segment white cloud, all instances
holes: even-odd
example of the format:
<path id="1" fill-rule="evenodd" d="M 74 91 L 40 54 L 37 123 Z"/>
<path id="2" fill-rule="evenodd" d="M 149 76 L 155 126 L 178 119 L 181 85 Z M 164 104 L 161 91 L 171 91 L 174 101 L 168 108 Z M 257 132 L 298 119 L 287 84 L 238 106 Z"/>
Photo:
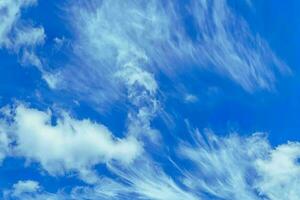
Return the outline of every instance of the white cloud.
<path id="1" fill-rule="evenodd" d="M 195 191 L 199 190 L 216 198 L 236 200 L 240 199 L 251 200 L 261 199 L 256 194 L 253 181 L 255 180 L 255 169 L 254 164 L 257 159 L 262 158 L 268 153 L 270 147 L 267 141 L 261 135 L 256 134 L 248 138 L 242 138 L 237 135 L 233 135 L 224 138 L 218 137 L 212 133 L 207 133 L 207 137 L 203 138 L 196 130 L 195 136 L 196 138 L 195 145 L 183 145 L 180 149 L 180 153 L 184 159 L 185 158 L 191 162 L 194 167 L 190 169 L 182 169 L 184 172 L 184 182 L 191 190 Z"/>
<path id="2" fill-rule="evenodd" d="M 1 120 L 0 121 L 0 165 L 1 167 L 2 162 L 10 153 L 10 142 L 11 142 L 8 134 L 7 133 L 8 127 L 7 123 Z M 6 107 L 4 107 L 0 109 L 0 117 L 3 117 L 3 115 L 9 116 L 9 109 Z"/>
<path id="3" fill-rule="evenodd" d="M 199 199 L 250 200 L 260 200 L 299 199 L 299 191 L 298 189 L 300 177 L 299 170 L 300 145 L 299 143 L 289 143 L 279 146 L 275 149 L 271 147 L 266 138 L 262 133 L 256 133 L 248 137 L 242 137 L 235 134 L 223 137 L 219 137 L 209 131 L 202 135 L 197 131 L 193 133 L 194 141 L 190 144 L 185 142 L 180 145 L 179 152 L 180 160 L 172 161 L 170 166 L 166 161 L 156 162 L 146 155 L 137 161 L 132 165 L 126 167 L 110 164 L 109 168 L 112 173 L 118 177 L 118 180 L 112 179 L 104 180 L 91 187 L 82 187 L 74 188 L 73 193 L 77 198 L 100 199 L 129 199 L 133 197 L 137 199 L 162 200 L 169 199 L 183 200 L 188 199 Z M 168 165 L 169 171 L 162 170 L 164 165 Z"/>
<path id="4" fill-rule="evenodd" d="M 191 25 L 182 19 L 187 16 L 181 16 L 182 11 L 176 3 L 169 1 L 163 3 L 157 0 L 153 0 L 142 3 L 138 1 L 125 1 L 121 3 L 109 0 L 99 2 L 92 0 L 82 3 L 69 2 L 70 11 L 69 16 L 74 31 L 74 37 L 72 42 L 74 46 L 74 54 L 71 55 L 76 61 L 62 69 L 58 88 L 63 88 L 102 106 L 123 98 L 126 93 L 123 86 L 128 81 L 136 81 L 147 89 L 154 87 L 153 80 L 149 80 L 149 73 L 153 79 L 160 70 L 174 80 L 178 72 L 183 73 L 191 66 L 196 66 L 207 69 L 228 77 L 239 84 L 247 91 L 252 91 L 258 88 L 273 89 L 276 81 L 276 75 L 284 72 L 288 73 L 289 69 L 272 51 L 267 42 L 256 33 L 251 31 L 246 21 L 232 11 L 226 0 L 214 1 L 206 1 L 198 0 L 186 5 L 185 12 L 189 12 Z M 195 31 L 195 37 L 191 36 L 184 27 L 191 26 Z M 115 74 L 123 74 L 126 78 L 120 81 Z"/>
<path id="5" fill-rule="evenodd" d="M 242 137 L 235 134 L 225 137 L 219 137 L 210 132 L 206 133 L 206 137 L 202 137 L 196 129 L 194 144 L 183 144 L 180 149 L 181 157 L 189 160 L 194 167 L 190 168 L 181 167 L 185 185 L 193 191 L 201 191 L 216 198 L 235 200 L 244 199 L 255 200 L 270 199 L 268 200 L 291 199 L 299 199 L 300 195 L 299 191 L 297 187 L 300 183 L 300 169 L 299 162 L 296 160 L 300 158 L 300 143 L 289 143 L 281 145 L 274 149 L 270 145 L 265 137 L 261 133 L 257 133 L 249 137 Z"/>
<path id="6" fill-rule="evenodd" d="M 63 195 L 59 193 L 55 194 L 53 193 L 49 193 L 43 190 L 43 189 L 38 182 L 31 180 L 28 180 L 24 181 L 19 181 L 13 185 L 11 190 L 5 190 L 3 194 L 3 199 L 6 200 L 61 200 L 65 199 L 64 195 Z"/>
<path id="7" fill-rule="evenodd" d="M 56 125 L 51 123 L 51 113 L 28 108 L 22 105 L 18 105 L 16 109 L 12 111 L 16 113 L 11 117 L 9 125 L 9 131 L 14 134 L 16 146 L 14 148 L 16 155 L 23 156 L 29 161 L 39 162 L 43 168 L 51 174 L 56 175 L 62 175 L 71 171 L 79 172 L 80 176 L 87 181 L 94 181 L 95 178 L 92 169 L 96 164 L 105 163 L 114 160 L 119 162 L 125 165 L 131 162 L 141 153 L 142 149 L 141 145 L 137 140 L 132 137 L 122 139 L 114 137 L 112 133 L 104 126 L 100 124 L 92 122 L 88 119 L 78 120 L 71 118 L 68 114 L 64 113 L 62 117 L 57 119 Z"/>
<path id="8" fill-rule="evenodd" d="M 0 16 L 1 20 L 0 29 L 0 47 L 8 49 L 13 51 L 18 54 L 21 54 L 21 63 L 26 64 L 30 64 L 35 66 L 41 68 L 40 60 L 35 53 L 35 47 L 44 43 L 45 34 L 43 27 L 34 27 L 29 23 L 22 20 L 21 15 L 22 10 L 28 7 L 35 5 L 38 2 L 35 0 L 6 0 L 0 2 Z"/>
<path id="9" fill-rule="evenodd" d="M 197 22 L 197 31 L 200 37 L 197 55 L 199 61 L 212 64 L 216 70 L 232 79 L 242 86 L 245 90 L 252 91 L 256 89 L 256 88 L 273 89 L 276 80 L 275 73 L 289 73 L 289 69 L 283 62 L 278 59 L 269 46 L 266 41 L 261 38 L 258 34 L 252 33 L 247 23 L 242 17 L 235 15 L 227 4 L 226 0 L 208 2 L 206 1 L 194 1 L 192 9 L 192 12 Z"/>
<path id="10" fill-rule="evenodd" d="M 0 122 L 0 164 L 2 164 L 2 162 L 8 154 L 9 152 L 9 139 L 5 132 L 5 129 L 4 129 L 2 124 Z"/>
<path id="11" fill-rule="evenodd" d="M 192 94 L 186 94 L 184 98 L 184 101 L 187 103 L 194 103 L 198 101 L 198 97 Z"/>
<path id="12" fill-rule="evenodd" d="M 163 10 L 162 4 L 157 1 L 148 1 L 146 4 L 135 1 L 130 1 L 119 3 L 112 1 L 105 1 L 101 2 L 89 1 L 84 4 L 77 4 L 72 2 L 71 9 L 70 22 L 75 29 L 74 39 L 73 43 L 75 48 L 76 63 L 63 69 L 61 73 L 62 77 L 60 87 L 65 88 L 72 91 L 80 96 L 85 96 L 85 100 L 88 99 L 95 103 L 102 106 L 120 99 L 126 96 L 126 92 L 131 92 L 133 87 L 137 85 L 153 95 L 156 91 L 158 87 L 155 79 L 153 54 L 158 55 L 163 50 L 159 48 L 169 40 L 171 30 L 169 30 L 170 22 Z M 162 52 L 160 57 L 155 57 L 158 63 L 166 57 Z M 67 75 L 75 71 L 74 76 Z M 154 42 L 158 46 L 153 46 Z M 69 87 L 72 85 L 76 87 Z M 123 12 L 118 11 L 123 10 Z"/>
<path id="13" fill-rule="evenodd" d="M 251 32 L 245 20 L 233 13 L 225 0 L 208 2 L 199 0 L 186 5 L 188 9 L 184 11 L 190 13 L 190 21 L 195 23 L 187 25 L 180 13 L 178 5 L 170 1 L 163 3 L 157 0 L 153 0 L 142 3 L 138 1 L 125 1 L 121 3 L 109 0 L 99 2 L 91 0 L 84 2 L 86 3 L 70 1 L 68 11 L 69 21 L 73 30 L 72 47 L 73 53 L 69 55 L 74 61 L 52 73 L 45 73 L 43 77 L 52 89 L 63 89 L 75 96 L 80 100 L 95 104 L 97 109 L 101 111 L 116 102 L 121 106 L 128 110 L 128 126 L 129 132 L 158 132 L 150 130 L 151 121 L 161 110 L 159 98 L 159 84 L 156 79 L 161 71 L 171 79 L 176 79 L 177 72 L 184 73 L 186 68 L 193 66 L 204 68 L 211 66 L 208 70 L 212 70 L 230 78 L 235 81 L 248 91 L 252 91 L 257 88 L 272 89 L 276 81 L 275 73 L 289 71 L 287 67 L 278 59 L 264 40 L 255 33 Z M 195 32 L 194 38 L 184 29 L 188 26 L 194 26 Z M 140 127 L 147 127 L 142 130 L 137 130 L 136 123 Z M 186 98 L 192 100 L 196 98 Z M 177 84 L 176 80 L 172 81 Z"/>
<path id="14" fill-rule="evenodd" d="M 128 165 L 124 165 L 119 162 L 109 162 L 107 166 L 114 179 L 107 176 L 103 176 L 90 185 L 75 186 L 69 193 L 59 191 L 55 194 L 45 192 L 36 182 L 19 182 L 13 186 L 14 190 L 6 193 L 6 196 L 12 195 L 21 199 L 37 199 L 43 195 L 55 199 L 72 199 L 81 200 L 88 199 L 92 200 L 101 199 L 113 200 L 134 199 L 165 200 L 165 199 L 184 200 L 201 200 L 211 199 L 238 200 L 242 199 L 249 200 L 261 200 L 298 199 L 299 195 L 300 165 L 299 166 L 300 148 L 300 144 L 293 142 L 281 145 L 276 148 L 272 148 L 265 137 L 262 133 L 256 133 L 248 137 L 243 137 L 233 134 L 224 137 L 218 136 L 208 130 L 205 134 L 201 134 L 196 130 L 192 134 L 193 141 L 181 143 L 178 150 L 178 157 L 175 159 L 170 159 L 166 151 L 160 151 L 160 160 L 154 160 L 150 155 L 145 153 Z M 27 120 L 36 121 L 32 116 Z M 55 146 L 51 141 L 48 145 Z M 54 162 L 61 163 L 59 159 Z M 65 160 L 69 156 L 65 154 Z M 162 161 L 163 157 L 168 159 Z"/>
<path id="15" fill-rule="evenodd" d="M 157 131 L 151 128 L 151 121 L 160 110 L 159 94 L 159 85 L 155 79 L 158 69 L 170 76 L 180 68 L 181 63 L 196 63 L 200 68 L 212 63 L 213 69 L 226 75 L 241 85 L 244 89 L 251 91 L 257 88 L 272 89 L 276 80 L 276 69 L 280 72 L 289 70 L 275 55 L 265 41 L 260 37 L 252 34 L 246 22 L 241 18 L 234 15 L 224 0 L 209 2 L 205 1 L 194 1 L 190 7 L 191 17 L 196 23 L 197 37 L 193 39 L 183 30 L 184 26 L 176 6 L 170 2 L 164 4 L 157 0 L 152 0 L 142 3 L 135 1 L 126 1 L 118 2 L 109 0 L 100 2 L 90 1 L 85 4 L 76 4 L 71 6 L 72 14 L 71 21 L 75 29 L 74 48 L 75 62 L 58 72 L 59 76 L 44 73 L 44 78 L 52 88 L 64 88 L 98 105 L 104 106 L 117 100 L 126 99 L 128 111 L 127 137 L 117 139 L 104 125 L 86 120 L 77 120 L 65 113 L 52 124 L 52 112 L 45 112 L 19 105 L 8 118 L 0 124 L 0 161 L 8 154 L 10 137 L 14 139 L 13 155 L 25 157 L 28 161 L 39 162 L 44 169 L 54 176 L 76 171 L 82 179 L 95 184 L 90 187 L 80 187 L 74 188 L 71 199 L 123 199 L 133 194 L 140 199 L 150 199 L 157 200 L 172 199 L 176 200 L 217 198 L 235 200 L 278 199 L 283 192 L 287 199 L 298 198 L 299 194 L 296 188 L 299 183 L 298 143 L 288 143 L 273 150 L 264 136 L 258 134 L 248 137 L 233 135 L 226 137 L 218 137 L 212 133 L 203 138 L 197 132 L 193 144 L 185 143 L 180 146 L 180 163 L 173 162 L 171 168 L 179 174 L 175 175 L 164 169 L 164 163 L 155 160 L 149 155 L 140 156 L 143 150 L 138 140 L 141 134 L 157 135 Z M 34 52 L 34 46 L 42 43 L 44 39 L 44 29 L 18 24 L 21 8 L 31 5 L 36 1 L 1 1 L 0 6 L 0 14 L 7 17 L 6 23 L 0 26 L 0 46 L 17 51 L 23 48 L 23 62 L 40 66 L 41 62 Z M 14 194 L 25 194 L 19 199 L 43 199 L 43 195 L 50 195 L 39 190 L 39 185 L 34 182 L 20 182 L 14 186 L 15 190 Z M 99 179 L 94 170 L 94 165 L 105 163 L 117 179 Z M 167 157 L 166 152 L 161 152 L 161 157 Z M 192 95 L 185 100 L 194 100 Z M 57 40 L 58 47 L 62 41 Z M 57 198 L 50 193 L 51 198 Z"/>
<path id="16" fill-rule="evenodd" d="M 300 143 L 295 143 L 291 142 L 279 146 L 271 152 L 268 158 L 264 160 L 261 159 L 256 162 L 259 175 L 261 179 L 257 182 L 257 186 L 260 192 L 268 196 L 272 200 L 291 199 L 300 199 L 300 193 L 299 189 L 300 181 L 300 165 L 299 161 L 300 157 Z"/>
<path id="17" fill-rule="evenodd" d="M 19 181 L 15 184 L 13 186 L 14 191 L 13 194 L 15 196 L 19 196 L 23 194 L 24 193 L 28 193 L 37 192 L 40 188 L 39 184 L 38 183 L 34 181 L 29 180 L 27 181 Z"/>
<path id="18" fill-rule="evenodd" d="M 176 200 L 198 200 L 197 195 L 189 192 L 184 189 L 173 180 L 169 175 L 165 173 L 161 167 L 154 162 L 146 155 L 145 155 L 132 165 L 123 167 L 124 166 L 110 165 L 109 167 L 110 171 L 118 176 L 118 181 L 111 179 L 106 179 L 98 183 L 92 187 L 83 187 L 73 188 L 72 195 L 80 199 L 111 199 L 115 200 L 124 199 L 138 199 L 161 200 L 165 200 L 169 199 Z"/>
<path id="19" fill-rule="evenodd" d="M 46 72 L 44 71 L 42 78 L 43 78 L 51 89 L 55 89 L 57 86 L 59 82 L 60 78 L 59 74 L 57 74 Z"/>

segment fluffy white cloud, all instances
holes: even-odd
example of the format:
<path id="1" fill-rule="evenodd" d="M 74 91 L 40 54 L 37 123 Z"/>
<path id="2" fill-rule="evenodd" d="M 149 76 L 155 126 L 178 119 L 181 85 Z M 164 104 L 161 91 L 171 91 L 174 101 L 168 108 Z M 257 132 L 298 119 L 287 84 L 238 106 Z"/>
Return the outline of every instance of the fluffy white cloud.
<path id="1" fill-rule="evenodd" d="M 71 118 L 68 114 L 64 113 L 62 117 L 57 119 L 56 124 L 51 123 L 51 113 L 28 108 L 20 104 L 13 112 L 13 116 L 10 116 L 9 128 L 9 132 L 14 134 L 14 139 L 16 144 L 14 148 L 15 153 L 20 156 L 24 156 L 27 160 L 39 162 L 45 170 L 54 175 L 72 171 L 79 172 L 81 177 L 89 181 L 93 181 L 94 175 L 91 171 L 94 165 L 108 162 L 114 160 L 126 165 L 133 161 L 142 151 L 141 145 L 137 140 L 132 137 L 122 139 L 114 137 L 112 133 L 104 126 L 100 124 L 92 122 L 88 119 L 78 120 Z"/>
<path id="2" fill-rule="evenodd" d="M 34 181 L 29 180 L 27 181 L 20 181 L 13 185 L 14 192 L 13 190 L 14 197 L 15 196 L 19 196 L 25 193 L 29 193 L 36 192 L 38 191 L 40 187 L 38 183 Z"/>
<path id="3" fill-rule="evenodd" d="M 257 186 L 260 192 L 268 196 L 271 200 L 290 199 L 300 199 L 300 193 L 299 189 L 300 181 L 300 161 L 299 163 L 300 155 L 300 143 L 291 143 L 281 145 L 272 151 L 267 159 L 263 160 L 261 159 L 256 162 L 259 175 L 261 179 L 257 182 Z"/>
<path id="4" fill-rule="evenodd" d="M 13 185 L 11 190 L 8 190 L 4 191 L 3 195 L 3 199 L 6 200 L 62 200 L 66 198 L 61 194 L 57 193 L 58 194 L 49 193 L 43 190 L 43 189 L 39 184 L 38 182 L 30 180 L 25 180 L 27 181 L 19 181 Z"/>

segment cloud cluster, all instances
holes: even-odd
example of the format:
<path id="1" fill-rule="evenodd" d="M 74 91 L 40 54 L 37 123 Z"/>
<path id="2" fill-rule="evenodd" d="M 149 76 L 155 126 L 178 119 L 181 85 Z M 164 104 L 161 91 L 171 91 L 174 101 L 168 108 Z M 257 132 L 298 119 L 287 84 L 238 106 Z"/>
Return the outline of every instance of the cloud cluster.
<path id="1" fill-rule="evenodd" d="M 191 199 L 214 199 L 237 200 L 241 199 L 250 200 L 259 200 L 298 199 L 300 194 L 298 189 L 300 174 L 299 175 L 300 165 L 298 160 L 300 156 L 300 148 L 299 143 L 289 143 L 281 145 L 274 149 L 269 144 L 265 136 L 261 133 L 256 133 L 249 137 L 242 137 L 235 134 L 224 137 L 219 137 L 210 132 L 203 135 L 197 131 L 194 133 L 195 139 L 192 143 L 182 143 L 178 150 L 178 154 L 182 161 L 172 162 L 173 170 L 163 170 L 161 163 L 158 165 L 149 158 L 141 163 L 125 168 L 116 168 L 111 166 L 110 170 L 122 178 L 117 182 L 113 180 L 100 183 L 92 189 L 80 189 L 75 190 L 78 196 L 84 196 L 88 195 L 90 199 L 96 199 L 100 197 L 107 197 L 105 199 L 123 199 L 128 196 L 132 195 L 137 199 L 146 199 L 157 200 L 174 199 L 178 200 Z M 174 171 L 179 173 L 174 177 Z M 168 173 L 171 171 L 173 175 Z M 107 196 L 103 194 L 111 194 Z"/>
<path id="2" fill-rule="evenodd" d="M 219 199 L 230 200 L 261 200 L 298 199 L 300 194 L 298 189 L 300 176 L 300 165 L 298 160 L 300 156 L 300 147 L 299 143 L 287 143 L 274 148 L 270 146 L 265 136 L 261 133 L 256 133 L 248 137 L 242 137 L 234 134 L 223 137 L 217 136 L 211 132 L 207 132 L 201 135 L 196 129 L 193 135 L 194 139 L 191 143 L 183 142 L 179 145 L 178 152 L 178 157 L 175 161 L 170 158 L 169 163 L 171 168 L 167 169 L 163 167 L 162 163 L 155 161 L 149 154 L 139 158 L 131 165 L 120 165 L 112 162 L 107 167 L 118 179 L 107 177 L 103 177 L 92 185 L 86 186 L 76 186 L 69 193 L 58 191 L 54 196 L 61 195 L 61 199 L 91 200 L 102 199 L 110 199 L 114 200 L 129 199 L 139 199 L 164 200 L 168 199 L 181 200 L 189 199 L 194 200 Z M 25 189 L 33 194 L 35 189 L 37 194 L 41 193 L 37 183 L 31 182 L 20 182 L 13 186 L 14 190 L 13 195 L 18 195 L 23 194 Z M 164 165 L 168 163 L 164 161 Z"/>

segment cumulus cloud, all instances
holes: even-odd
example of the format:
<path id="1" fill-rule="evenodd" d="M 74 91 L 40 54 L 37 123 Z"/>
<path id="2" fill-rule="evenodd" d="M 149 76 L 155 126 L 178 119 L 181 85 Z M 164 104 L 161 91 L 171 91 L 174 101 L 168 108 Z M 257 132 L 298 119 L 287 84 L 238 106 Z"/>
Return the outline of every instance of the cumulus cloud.
<path id="1" fill-rule="evenodd" d="M 28 108 L 20 104 L 15 110 L 12 110 L 13 115 L 9 118 L 9 132 L 14 134 L 15 142 L 14 150 L 16 155 L 25 157 L 29 161 L 39 162 L 44 169 L 53 175 L 62 175 L 68 172 L 76 171 L 87 181 L 95 179 L 92 169 L 94 165 L 108 162 L 114 160 L 122 163 L 126 165 L 133 161 L 142 151 L 141 145 L 134 137 L 123 138 L 123 139 L 114 137 L 112 133 L 104 126 L 100 124 L 92 122 L 88 119 L 78 120 L 71 118 L 68 114 L 64 113 L 62 117 L 57 119 L 55 125 L 51 121 L 51 113 Z"/>
<path id="2" fill-rule="evenodd" d="M 279 146 L 271 152 L 267 159 L 263 160 L 261 159 L 256 161 L 256 166 L 258 170 L 258 174 L 260 175 L 260 179 L 257 184 L 257 188 L 259 188 L 259 191 L 267 196 L 272 200 L 287 199 L 300 199 L 299 184 L 300 186 L 300 165 L 299 161 L 300 157 L 300 143 L 290 142 L 288 144 L 284 144 Z"/>
<path id="3" fill-rule="evenodd" d="M 42 200 L 40 199 L 47 200 L 64 200 L 64 195 L 60 194 L 49 193 L 43 190 L 43 189 L 38 182 L 31 180 L 27 180 L 25 181 L 19 181 L 13 185 L 11 190 L 5 190 L 3 195 L 3 199 L 6 200 Z"/>
<path id="4" fill-rule="evenodd" d="M 27 181 L 20 181 L 13 185 L 14 193 L 13 191 L 15 197 L 16 196 L 20 196 L 22 194 L 26 193 L 30 193 L 35 192 L 39 190 L 39 185 L 38 183 L 34 181 L 29 180 Z"/>

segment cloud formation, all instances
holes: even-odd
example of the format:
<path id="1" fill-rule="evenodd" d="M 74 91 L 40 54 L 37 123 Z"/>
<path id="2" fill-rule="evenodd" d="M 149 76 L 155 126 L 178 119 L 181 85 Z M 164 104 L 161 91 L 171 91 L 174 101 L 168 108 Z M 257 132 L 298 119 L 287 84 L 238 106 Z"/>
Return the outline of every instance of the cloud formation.
<path id="1" fill-rule="evenodd" d="M 256 133 L 248 137 L 244 137 L 233 134 L 224 137 L 218 136 L 210 131 L 205 131 L 203 135 L 196 129 L 190 133 L 193 139 L 189 142 L 185 141 L 180 142 L 176 155 L 171 156 L 166 152 L 161 152 L 161 159 L 157 160 L 150 154 L 145 153 L 126 165 L 116 159 L 107 163 L 107 168 L 115 178 L 105 175 L 88 185 L 74 186 L 70 192 L 63 192 L 63 187 L 55 193 L 48 193 L 40 188 L 39 184 L 35 182 L 20 182 L 13 186 L 13 192 L 6 191 L 6 195 L 19 197 L 24 195 L 32 197 L 48 194 L 53 198 L 82 200 L 86 199 L 95 200 L 100 198 L 117 200 L 126 199 L 146 199 L 157 200 L 174 199 L 179 200 L 192 199 L 199 200 L 214 199 L 237 200 L 241 199 L 250 200 L 278 200 L 283 198 L 290 199 L 298 199 L 300 194 L 298 190 L 300 175 L 300 166 L 299 162 L 300 154 L 300 143 L 291 142 L 272 148 L 264 134 Z M 45 169 L 50 170 L 50 165 L 45 165 L 46 161 L 51 162 L 52 166 L 66 164 L 69 160 L 73 167 L 81 166 L 82 161 L 72 161 L 72 153 L 61 150 L 55 160 L 52 153 L 42 154 L 43 158 L 30 154 L 26 148 L 27 153 L 22 155 L 26 158 L 39 160 Z M 34 139 L 41 148 L 32 150 L 51 151 L 58 144 L 46 143 L 52 146 L 51 150 L 39 139 Z M 88 158 L 89 154 L 80 154 L 85 139 L 82 139 L 83 143 L 77 145 L 76 156 Z M 46 128 L 39 128 L 40 131 L 45 132 Z M 64 149 L 69 149 L 69 145 L 65 145 Z M 63 138 L 64 143 L 69 141 Z M 27 119 L 33 120 L 32 116 Z M 75 131 L 77 126 L 73 125 Z M 62 162 L 61 158 L 67 160 Z M 68 132 L 65 128 L 64 132 Z"/>
<path id="2" fill-rule="evenodd" d="M 35 200 L 39 199 L 114 200 L 138 199 L 143 200 L 200 200 L 213 199 L 236 200 L 264 200 L 299 199 L 300 171 L 300 143 L 291 142 L 272 148 L 264 134 L 256 133 L 248 137 L 231 134 L 221 137 L 209 131 L 201 134 L 197 129 L 190 131 L 187 137 L 191 136 L 192 141 L 177 138 L 180 142 L 169 147 L 167 143 L 160 144 L 159 136 L 166 136 L 152 127 L 152 120 L 164 111 L 161 96 L 161 83 L 158 77 L 162 74 L 176 83 L 176 73 L 199 72 L 199 69 L 205 69 L 229 78 L 238 84 L 247 91 L 251 92 L 258 88 L 271 90 L 275 85 L 277 75 L 290 72 L 289 68 L 275 54 L 264 39 L 250 29 L 247 23 L 242 17 L 235 14 L 225 0 L 197 0 L 188 2 L 183 5 L 176 1 L 164 1 L 154 0 L 144 1 L 132 0 L 117 2 L 112 0 L 98 1 L 94 0 L 70 2 L 69 22 L 72 29 L 72 52 L 64 66 L 51 74 L 43 70 L 41 62 L 35 51 L 36 46 L 43 44 L 45 37 L 44 28 L 31 25 L 21 18 L 22 10 L 37 3 L 35 0 L 0 1 L 0 16 L 6 22 L 0 25 L 0 46 L 21 55 L 21 63 L 34 65 L 43 72 L 43 77 L 52 89 L 62 89 L 83 101 L 89 102 L 97 110 L 105 109 L 108 105 L 117 104 L 124 109 L 127 114 L 124 137 L 117 137 L 105 126 L 87 119 L 76 119 L 63 111 L 57 117 L 50 111 L 43 111 L 19 104 L 14 107 L 2 109 L 0 124 L 0 162 L 7 157 L 23 157 L 28 163 L 37 162 L 50 176 L 64 176 L 74 172 L 83 183 L 65 192 L 63 187 L 55 193 L 47 192 L 38 182 L 31 180 L 16 182 L 11 189 L 3 192 L 4 199 Z M 187 93 L 182 99 L 187 103 L 194 103 L 198 101 L 197 95 Z M 153 155 L 147 151 L 148 145 L 157 145 L 160 155 Z M 109 173 L 103 174 L 96 169 L 101 164 Z M 57 49 L 64 41 L 55 38 Z"/>
<path id="3" fill-rule="evenodd" d="M 57 87 L 64 88 L 99 105 L 121 99 L 124 95 L 124 81 L 114 74 L 121 74 L 131 81 L 149 84 L 145 87 L 154 87 L 153 80 L 149 81 L 149 75 L 141 76 L 138 71 L 142 71 L 155 78 L 156 74 L 162 72 L 172 79 L 178 71 L 185 72 L 192 67 L 205 69 L 216 72 L 222 76 L 226 76 L 240 85 L 246 90 L 251 92 L 259 88 L 270 90 L 275 87 L 276 75 L 289 73 L 290 69 L 275 54 L 264 39 L 250 29 L 247 23 L 242 17 L 235 14 L 225 0 L 217 1 L 204 1 L 200 0 L 188 2 L 181 6 L 179 2 L 168 1 L 164 2 L 153 0 L 145 2 L 135 1 L 125 1 L 121 3 L 108 0 L 99 2 L 93 0 L 70 3 L 70 22 L 73 28 L 72 32 L 74 36 L 72 40 L 74 54 L 69 56 L 75 57 L 76 63 L 72 64 L 68 63 L 63 69 L 58 70 L 60 75 Z M 193 33 L 188 32 L 187 27 L 191 29 Z M 75 76 L 68 76 L 71 72 Z M 133 78 L 139 76 L 138 80 Z"/>
<path id="4" fill-rule="evenodd" d="M 23 105 L 18 105 L 15 110 L 11 110 L 11 115 L 6 120 L 6 134 L 11 134 L 10 137 L 14 144 L 14 149 L 15 155 L 25 157 L 27 160 L 40 163 L 42 167 L 52 175 L 63 175 L 70 172 L 78 172 L 82 179 L 91 180 L 92 181 L 97 178 L 93 171 L 93 167 L 97 164 L 105 163 L 114 160 L 126 165 L 133 161 L 142 151 L 142 146 L 135 138 L 131 137 L 122 139 L 114 137 L 112 133 L 104 126 L 100 124 L 92 122 L 88 119 L 80 120 L 73 119 L 68 114 L 63 113 L 61 118 L 58 118 L 54 124 L 52 121 L 53 117 L 50 112 L 45 112 L 34 109 L 28 108 Z"/>

